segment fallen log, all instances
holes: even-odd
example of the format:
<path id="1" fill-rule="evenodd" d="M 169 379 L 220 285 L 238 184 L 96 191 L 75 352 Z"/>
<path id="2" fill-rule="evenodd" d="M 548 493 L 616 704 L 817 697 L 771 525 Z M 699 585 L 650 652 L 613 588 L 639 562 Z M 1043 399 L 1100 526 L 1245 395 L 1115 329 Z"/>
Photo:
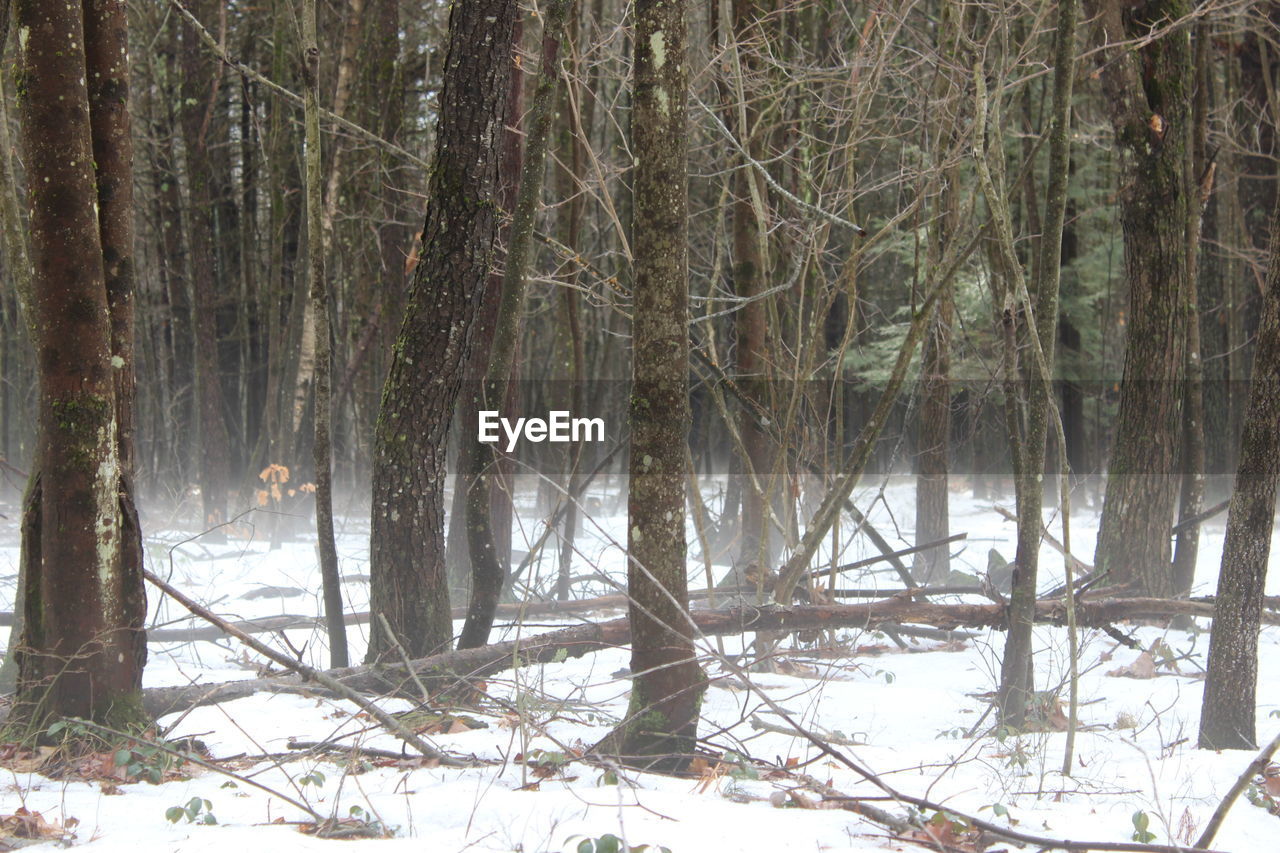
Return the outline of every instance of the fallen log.
<path id="1" fill-rule="evenodd" d="M 400 664 L 368 665 L 329 670 L 326 674 L 346 687 L 363 693 L 398 694 L 416 677 L 432 692 L 444 689 L 467 677 L 483 678 L 517 666 L 558 661 L 627 645 L 632 637 L 628 618 L 575 626 L 525 638 L 472 649 L 446 652 L 411 662 L 413 674 Z M 699 634 L 707 636 L 738 634 L 753 631 L 795 631 L 857 627 L 871 630 L 890 623 L 905 623 L 949 630 L 962 627 L 1005 629 L 1006 607 L 996 604 L 933 604 L 904 597 L 853 605 L 771 606 L 692 611 L 691 616 Z M 296 676 L 253 679 L 216 685 L 205 684 L 144 690 L 144 706 L 155 717 L 192 707 L 242 698 L 263 690 L 298 690 L 308 683 Z M 1132 598 L 1083 600 L 1076 603 L 1076 621 L 1080 627 L 1103 627 L 1119 621 L 1138 619 L 1163 619 L 1178 615 L 1212 618 L 1214 606 L 1185 600 Z M 1035 621 L 1059 626 L 1066 624 L 1066 607 L 1063 601 L 1037 602 Z M 1280 624 L 1279 614 L 1264 613 L 1263 620 L 1269 624 Z"/>

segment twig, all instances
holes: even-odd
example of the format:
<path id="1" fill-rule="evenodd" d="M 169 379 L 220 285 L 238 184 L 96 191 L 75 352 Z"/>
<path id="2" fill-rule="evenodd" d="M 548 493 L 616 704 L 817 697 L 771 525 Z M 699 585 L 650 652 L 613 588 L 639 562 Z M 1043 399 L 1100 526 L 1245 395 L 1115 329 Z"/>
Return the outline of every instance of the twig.
<path id="1" fill-rule="evenodd" d="M 231 771 L 194 753 L 179 751 L 159 741 L 146 739 L 135 734 L 120 731 L 88 720 L 77 718 L 69 718 L 71 722 L 110 736 L 136 741 L 157 749 L 167 754 L 186 761 L 190 761 L 208 769 L 249 785 L 286 802 L 309 815 L 319 824 L 326 822 L 326 818 L 304 803 L 254 780 L 253 778 Z"/>
<path id="2" fill-rule="evenodd" d="M 402 661 L 408 670 L 415 685 L 419 690 L 423 704 L 428 704 L 430 700 L 429 692 L 412 666 L 408 655 L 397 635 L 392 628 L 384 613 L 378 612 L 377 616 L 388 636 L 398 652 Z"/>
<path id="3" fill-rule="evenodd" d="M 889 560 L 945 546 L 955 542 L 967 539 L 968 533 L 958 533 L 945 538 L 894 551 L 883 553 L 879 556 L 867 558 L 839 566 L 833 569 L 825 569 L 808 573 L 808 578 L 817 578 L 825 575 L 830 576 L 883 562 Z"/>
<path id="4" fill-rule="evenodd" d="M 297 673 L 305 680 L 315 681 L 354 703 L 384 726 L 393 734 L 426 756 L 448 766 L 467 766 L 467 763 L 449 756 L 430 745 L 393 717 L 349 687 L 326 673 L 283 655 L 249 635 L 237 629 L 229 623 L 195 602 L 148 570 L 143 569 L 145 578 L 196 615 L 218 626 L 224 631 L 271 660 Z"/>
<path id="5" fill-rule="evenodd" d="M 201 40 L 215 55 L 220 61 L 240 74 L 257 82 L 272 92 L 298 107 L 305 106 L 303 97 L 280 85 L 254 69 L 231 58 L 224 49 L 196 17 L 177 0 L 168 0 L 174 9 L 191 25 Z M 376 134 L 324 108 L 319 108 L 320 115 L 326 120 L 363 139 L 389 151 L 425 170 L 430 168 L 430 164 L 425 160 Z"/>
<path id="6" fill-rule="evenodd" d="M 1239 777 L 1222 800 L 1196 843 L 1196 847 L 1205 847 L 1212 842 L 1231 807 L 1254 777 L 1262 773 L 1269 763 L 1272 757 L 1280 747 L 1280 734 L 1277 734 L 1256 756 Z"/>

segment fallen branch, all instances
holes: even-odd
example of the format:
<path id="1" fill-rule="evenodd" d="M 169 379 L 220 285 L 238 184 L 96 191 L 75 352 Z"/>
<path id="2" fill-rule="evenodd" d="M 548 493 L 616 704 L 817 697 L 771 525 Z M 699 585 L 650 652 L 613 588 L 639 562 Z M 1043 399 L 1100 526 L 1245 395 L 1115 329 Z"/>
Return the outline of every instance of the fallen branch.
<path id="1" fill-rule="evenodd" d="M 994 604 L 932 604 L 902 597 L 864 604 L 842 605 L 742 607 L 722 610 L 696 609 L 690 615 L 699 632 L 708 636 L 737 634 L 754 631 L 797 631 L 856 627 L 871 630 L 898 622 L 944 629 L 967 628 L 1006 628 L 1006 607 Z M 556 661 L 628 645 L 632 637 L 628 619 L 622 618 L 601 623 L 576 626 L 518 640 L 465 650 L 446 652 L 411 662 L 413 672 L 432 691 L 448 688 L 464 677 L 482 678 L 518 666 Z M 157 716 L 193 707 L 242 698 L 263 690 L 297 689 L 305 683 L 303 679 L 276 677 L 210 684 L 144 690 L 144 704 L 149 713 Z M 1177 615 L 1212 618 L 1213 606 L 1182 600 L 1134 598 L 1093 600 L 1078 603 L 1077 623 L 1083 627 L 1101 627 L 1129 619 L 1162 619 Z M 413 678 L 402 665 L 384 664 L 359 666 L 320 672 L 306 668 L 309 679 L 337 691 L 399 694 Z M 1066 607 L 1062 601 L 1038 601 L 1035 614 L 1036 622 L 1059 625 L 1066 623 Z M 271 651 L 271 657 L 300 672 L 300 665 Z M 1280 625 L 1280 615 L 1264 614 L 1264 621 Z"/>
<path id="2" fill-rule="evenodd" d="M 1041 528 L 1043 539 L 1068 560 L 1075 575 L 1080 579 L 1094 571 L 1094 567 L 1084 562 L 1067 551 L 1062 543 L 1042 524 Z M 997 505 L 992 508 L 1006 519 L 1016 524 L 1017 520 L 1016 514 L 1003 507 Z"/>
<path id="3" fill-rule="evenodd" d="M 1181 532 L 1186 529 L 1200 524 L 1220 514 L 1228 509 L 1230 504 L 1230 499 L 1221 502 L 1201 512 L 1180 521 L 1171 528 L 1171 533 L 1176 534 Z"/>
<path id="4" fill-rule="evenodd" d="M 427 757 L 449 766 L 466 766 L 466 763 L 447 755 L 429 744 L 401 723 L 354 690 L 328 674 L 291 659 L 241 631 L 195 602 L 148 570 L 143 569 L 144 577 L 167 595 L 180 603 L 194 614 L 216 625 L 267 658 L 294 672 L 304 680 L 316 682 L 348 699 L 376 720 L 390 732 Z"/>

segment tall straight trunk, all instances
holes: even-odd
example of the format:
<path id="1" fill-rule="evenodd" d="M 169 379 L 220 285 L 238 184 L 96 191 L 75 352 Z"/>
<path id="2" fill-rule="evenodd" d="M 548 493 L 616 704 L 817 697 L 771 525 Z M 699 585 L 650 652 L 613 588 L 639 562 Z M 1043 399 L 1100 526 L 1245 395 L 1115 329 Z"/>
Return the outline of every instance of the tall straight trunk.
<path id="1" fill-rule="evenodd" d="M 690 427 L 688 337 L 687 147 L 688 143 L 687 99 L 686 4 L 683 0 L 640 0 L 635 4 L 632 138 L 637 160 L 634 179 L 634 311 L 632 327 L 632 387 L 628 416 L 631 431 L 628 500 L 628 563 L 629 617 L 632 628 L 631 670 L 634 675 L 628 714 L 616 733 L 616 749 L 628 762 L 671 768 L 683 766 L 695 743 L 700 703 L 705 684 L 689 634 L 685 520 L 687 438 Z"/>
<path id="2" fill-rule="evenodd" d="M 9 394 L 12 383 L 12 357 L 17 351 L 16 342 L 34 336 L 33 315 L 32 273 L 27 244 L 27 237 L 21 215 L 9 126 L 6 93 L 0 88 L 0 224 L 6 274 L 13 283 L 16 300 L 9 302 L 7 293 L 0 295 L 5 302 L 3 308 L 4 339 L 0 344 L 0 459 L 10 459 L 11 410 Z M 10 630 L 6 653 L 0 668 L 0 694 L 10 694 L 16 685 L 17 674 L 15 652 L 23 630 L 23 608 L 15 605 L 15 620 Z M 0 4 L 0 56 L 4 55 L 9 24 L 9 1 L 3 0 Z M 20 560 L 16 589 L 24 588 L 26 561 Z M 18 312 L 26 318 L 26 336 L 19 333 Z"/>
<path id="3" fill-rule="evenodd" d="M 585 169 L 586 152 L 583 136 L 573 131 L 571 122 L 562 124 L 560 143 L 562 167 L 558 170 L 557 195 L 562 201 L 558 211 L 560 238 L 564 245 L 577 254 L 580 250 L 584 203 L 579 188 Z M 586 399 L 586 358 L 580 306 L 576 287 L 579 270 L 576 263 L 569 266 L 560 297 L 561 317 L 569 343 L 569 370 L 570 392 L 567 396 L 571 411 L 585 415 Z M 584 445 L 566 448 L 567 474 L 565 484 L 569 498 L 562 523 L 559 560 L 555 592 L 556 600 L 569 599 L 571 575 L 578 522 L 578 499 L 584 473 L 581 469 Z M 579 14 L 575 3 L 565 24 L 570 48 L 569 67 L 562 93 L 563 109 L 582 109 L 578 70 L 577 51 L 573 49 L 573 39 L 578 31 Z"/>
<path id="4" fill-rule="evenodd" d="M 1188 177 L 1202 186 L 1200 194 L 1187 205 L 1186 241 L 1187 275 L 1183 304 L 1186 344 L 1186 381 L 1184 387 L 1180 477 L 1179 519 L 1189 519 L 1203 510 L 1206 471 L 1204 374 L 1202 353 L 1198 287 L 1202 213 L 1210 188 L 1206 182 L 1212 180 L 1212 172 L 1206 174 L 1209 71 L 1208 58 L 1209 27 L 1202 22 L 1195 31 L 1195 92 L 1192 108 L 1193 123 L 1187 157 Z M 1172 582 L 1174 595 L 1189 595 L 1193 584 L 1200 536 L 1200 524 L 1189 524 L 1178 532 L 1172 563 Z"/>
<path id="5" fill-rule="evenodd" d="M 732 278 L 735 297 L 745 301 L 735 314 L 736 371 L 741 389 L 760 405 L 768 404 L 767 361 L 767 305 L 760 297 L 766 272 L 762 229 L 756 207 L 763 196 L 758 177 L 750 164 L 740 161 L 733 177 L 733 201 L 731 209 L 732 244 Z M 741 485 L 741 535 L 738 559 L 743 567 L 755 562 L 771 563 L 766 507 L 774 457 L 767 433 L 743 406 L 739 410 L 739 430 L 746 456 L 742 463 L 744 474 Z M 743 87 L 730 98 L 731 126 L 736 125 L 738 139 L 752 158 L 759 159 L 762 138 L 756 127 L 759 111 L 745 89 L 748 72 L 756 67 L 754 42 L 760 38 L 762 22 L 756 0 L 733 0 L 733 34 L 741 68 L 738 78 Z"/>
<path id="6" fill-rule="evenodd" d="M 1241 439 L 1241 456 L 1229 510 L 1208 659 L 1199 733 L 1199 747 L 1210 749 L 1255 749 L 1256 689 L 1261 612 L 1280 476 L 1280 204 L 1273 217 L 1271 250 L 1258 332 L 1248 407 Z"/>
<path id="7" fill-rule="evenodd" d="M 1189 195 L 1186 156 L 1190 138 L 1190 97 L 1193 84 L 1190 39 L 1185 27 L 1176 27 L 1137 48 L 1107 47 L 1100 75 L 1121 159 L 1120 219 L 1124 235 L 1129 298 L 1127 336 L 1118 415 L 1095 559 L 1097 570 L 1108 573 L 1110 583 L 1134 585 L 1139 593 L 1166 597 L 1173 592 L 1169 535 L 1178 481 L 1174 471 L 1179 434 L 1180 385 L 1185 349 L 1183 298 L 1187 284 L 1187 230 Z M 1183 0 L 1149 0 L 1135 4 L 1112 0 L 1089 0 L 1106 44 L 1147 37 L 1151 30 L 1184 18 L 1190 5 Z"/>
<path id="8" fill-rule="evenodd" d="M 208 146 L 209 120 L 217 101 L 219 83 L 216 63 L 207 55 L 193 27 L 183 24 L 181 120 L 186 158 L 189 227 L 187 237 L 191 269 L 196 408 L 198 415 L 200 482 L 204 525 L 214 528 L 227 520 L 227 495 L 230 484 L 230 443 L 222 406 L 223 395 L 218 358 L 218 336 L 215 310 L 218 266 L 215 260 L 213 241 L 215 230 L 213 187 L 214 167 Z M 204 0 L 189 5 L 196 18 L 207 21 L 210 4 Z M 214 541 L 226 538 L 223 531 L 215 529 L 209 534 Z"/>
<path id="9" fill-rule="evenodd" d="M 941 297 L 923 346 L 921 373 L 921 399 L 917 438 L 915 509 L 915 540 L 917 545 L 946 539 L 950 535 L 948 478 L 951 437 L 951 393 L 950 389 L 951 327 L 954 311 L 949 285 Z M 959 170 L 953 166 L 948 168 L 929 237 L 928 263 L 935 267 L 941 262 L 946 244 L 957 232 L 960 199 Z M 944 580 L 949 572 L 949 551 L 944 548 L 934 548 L 916 555 L 912 571 L 921 582 L 934 583 Z M 938 148 L 933 154 L 938 163 L 951 154 L 943 145 L 953 141 L 955 128 L 934 127 L 931 131 L 939 136 Z M 945 99 L 951 88 L 941 77 L 935 89 L 938 99 Z M 943 102 L 938 111 L 945 114 L 947 107 Z"/>
<path id="10" fill-rule="evenodd" d="M 476 0 L 452 6 L 435 148 L 428 188 L 429 201 L 407 311 L 394 350 L 375 433 L 371 533 L 371 610 L 386 617 L 372 623 L 368 658 L 375 662 L 394 648 L 387 627 L 413 658 L 447 648 L 453 635 L 444 560 L 443 497 L 448 432 L 468 357 L 474 317 L 484 294 L 497 228 L 495 204 L 499 133 L 506 100 L 518 4 L 512 0 Z"/>
<path id="11" fill-rule="evenodd" d="M 25 583 L 20 595 L 26 623 L 18 654 L 18 689 L 12 721 L 38 732 L 55 717 L 80 716 L 127 727 L 144 723 L 139 694 L 146 650 L 141 534 L 132 498 L 133 288 L 132 157 L 128 109 L 127 25 L 124 2 L 99 2 L 89 11 L 76 2 L 52 5 L 19 0 L 15 17 L 26 37 L 20 40 L 22 147 L 29 185 L 34 327 L 40 382 L 38 453 L 22 521 Z"/>
<path id="12" fill-rule="evenodd" d="M 455 588 L 462 587 L 470 605 L 480 601 L 498 601 L 510 562 L 510 541 L 512 522 L 513 457 L 498 447 L 492 452 L 478 441 L 479 411 L 494 408 L 508 417 L 519 417 L 517 388 L 508 389 L 505 375 L 502 389 L 488 396 L 486 381 L 497 345 L 504 294 L 502 269 L 510 262 L 503 256 L 510 251 L 512 235 L 511 217 L 517 203 L 523 159 L 524 73 L 519 63 L 511 70 L 498 156 L 497 204 L 504 214 L 497 233 L 497 250 L 490 270 L 484 300 L 477 314 L 467 372 L 465 397 L 459 402 L 455 423 L 459 429 L 457 473 L 447 546 L 453 565 Z M 459 641 L 473 646 L 478 626 L 470 614 Z M 523 41 L 523 19 L 518 16 L 512 41 L 518 47 Z M 517 329 L 511 364 L 519 344 Z M 487 608 L 481 603 L 479 614 Z"/>
<path id="13" fill-rule="evenodd" d="M 1001 665 L 1001 679 L 998 694 L 1002 723 L 1020 729 L 1025 723 L 1034 685 L 1032 678 L 1032 620 L 1035 605 L 1040 544 L 1043 534 L 1043 481 L 1049 425 L 1056 419 L 1060 444 L 1066 444 L 1059 416 L 1053 404 L 1052 390 L 1059 307 L 1061 257 L 1070 170 L 1070 136 L 1073 83 L 1076 55 L 1077 6 L 1075 0 L 1059 0 L 1054 46 L 1054 84 L 1050 138 L 1049 174 L 1045 195 L 1045 212 L 1039 252 L 1033 263 L 1032 295 L 1020 284 L 1019 305 L 1028 320 L 1031 356 L 1023 374 L 1027 390 L 1025 431 L 1016 473 L 1017 544 L 1009 608 L 1009 628 Z M 1007 215 L 998 225 L 1007 265 L 1021 282 Z M 1005 317 L 1012 319 L 1010 310 L 1006 307 Z"/>
<path id="14" fill-rule="evenodd" d="M 156 214 L 159 224 L 160 275 L 167 311 L 164 324 L 173 358 L 170 367 L 172 381 L 172 415 L 166 426 L 170 436 L 169 449 L 175 464 L 174 474 L 184 487 L 197 477 L 196 431 L 193 315 L 191 302 L 179 175 L 175 146 L 179 131 L 177 111 L 181 99 L 177 84 L 177 27 L 172 25 L 166 35 L 167 47 L 159 61 L 165 84 L 157 94 L 152 130 L 155 139 L 153 168 L 160 183 L 155 198 Z"/>
<path id="15" fill-rule="evenodd" d="M 322 381 L 331 382 L 331 378 L 322 379 L 316 372 L 333 369 L 319 364 L 325 358 L 332 360 L 331 343 L 320 338 L 329 330 L 329 319 L 318 314 L 321 303 L 310 297 L 303 308 L 298 367 L 294 380 L 291 411 L 292 447 L 299 450 L 304 444 L 301 434 L 308 400 L 318 403 L 316 386 Z M 342 118 L 346 117 L 354 73 L 354 59 L 364 0 L 347 0 L 346 19 L 342 28 L 332 113 Z M 335 145 L 330 159 L 329 170 L 317 215 L 321 254 L 325 255 L 330 248 L 338 203 L 344 148 L 341 135 L 335 135 Z M 303 70 L 304 86 L 309 91 L 313 81 L 318 93 L 319 80 L 310 80 L 309 57 L 304 56 Z M 312 295 L 316 289 L 313 282 L 308 289 Z M 304 12 L 304 42 L 306 38 L 305 10 Z M 304 179 L 305 184 L 311 180 L 309 174 Z M 312 213 L 308 212 L 308 230 Z M 313 448 L 313 456 L 320 452 Z"/>
<path id="16" fill-rule="evenodd" d="M 515 366 L 520 326 L 524 312 L 527 270 L 531 260 L 535 218 L 539 208 L 551 123 L 556 107 L 555 93 L 559 74 L 559 50 L 570 0 L 553 0 L 545 14 L 539 75 L 530 111 L 526 145 L 514 213 L 510 227 L 506 261 L 501 283 L 501 297 L 481 398 L 485 408 L 493 408 L 510 398 L 509 378 Z M 474 467 L 468 471 L 466 513 L 469 552 L 472 564 L 472 592 L 466 620 L 459 642 L 460 649 L 486 645 L 509 566 L 509 535 L 506 559 L 500 561 L 492 510 L 491 482 L 501 458 L 491 447 L 478 447 L 470 458 Z M 507 490 L 513 487 L 508 477 Z"/>
<path id="17" fill-rule="evenodd" d="M 314 378 L 314 432 L 313 453 L 318 557 L 321 572 L 331 668 L 345 667 L 349 662 L 333 521 L 331 427 L 331 357 L 327 282 L 325 278 L 325 223 L 327 208 L 322 211 L 322 173 L 319 116 L 319 49 L 317 41 L 315 0 L 306 0 L 302 9 L 303 39 L 302 50 L 305 90 L 305 164 L 309 296 L 316 327 Z"/>

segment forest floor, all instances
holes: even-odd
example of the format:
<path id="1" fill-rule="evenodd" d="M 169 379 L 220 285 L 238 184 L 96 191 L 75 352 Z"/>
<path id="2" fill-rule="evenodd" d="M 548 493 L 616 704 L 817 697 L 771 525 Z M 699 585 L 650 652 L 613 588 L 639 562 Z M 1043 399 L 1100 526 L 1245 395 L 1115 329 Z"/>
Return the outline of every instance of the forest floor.
<path id="1" fill-rule="evenodd" d="M 824 799 L 801 779 L 804 774 L 846 795 L 876 795 L 872 786 L 792 732 L 777 708 L 901 790 L 1021 831 L 1052 838 L 1129 841 L 1143 821 L 1154 842 L 1189 844 L 1253 755 L 1195 749 L 1207 633 L 1121 625 L 1155 654 L 1146 660 L 1098 630 L 1082 632 L 1079 728 L 1071 776 L 1061 774 L 1065 740 L 1057 704 L 1048 705 L 1043 731 L 1004 738 L 991 731 L 988 696 L 996 684 L 1004 634 L 980 629 L 964 641 L 907 640 L 906 651 L 882 634 L 846 630 L 783 650 L 770 674 L 752 674 L 749 686 L 717 660 L 717 641 L 704 641 L 704 667 L 711 679 L 699 732 L 718 759 L 701 763 L 696 779 L 637 774 L 575 759 L 575 752 L 598 741 L 624 713 L 629 693 L 628 652 L 617 649 L 494 676 L 448 716 L 414 720 L 431 742 L 452 755 L 480 760 L 471 768 L 432 766 L 420 760 L 290 749 L 291 742 L 308 741 L 401 754 L 401 744 L 346 702 L 311 696 L 266 693 L 161 719 L 165 738 L 197 737 L 233 778 L 189 763 L 177 768 L 140 748 L 130 760 L 163 773 L 162 784 L 126 780 L 127 766 L 52 778 L 40 774 L 38 755 L 0 769 L 0 851 L 17 822 L 92 851 L 320 850 L 337 844 L 299 831 L 308 814 L 247 782 L 252 780 L 340 820 L 351 832 L 383 830 L 388 838 L 348 841 L 352 849 L 464 851 L 562 851 L 608 835 L 682 852 L 926 849 Z M 221 546 L 192 541 L 153 510 L 146 519 L 151 570 L 230 620 L 320 613 L 320 584 L 312 540 L 301 537 L 270 550 L 262 517 Z M 267 663 L 229 638 L 218 642 L 151 643 L 147 687 L 256 677 Z M 1015 529 L 991 505 L 958 491 L 952 494 L 952 527 L 969 538 L 952 546 L 953 567 L 980 575 L 991 547 L 1010 558 Z M 602 497 L 602 517 L 586 524 L 574 572 L 623 579 L 624 517 L 608 514 L 617 501 Z M 1241 797 L 1212 847 L 1236 853 L 1276 849 L 1280 818 Z M 911 545 L 912 488 L 905 480 L 855 498 L 895 548 Z M 367 519 L 347 518 L 339 532 L 339 555 L 349 611 L 368 609 Z M 1280 628 L 1265 628 L 1260 647 L 1258 734 L 1264 742 L 1280 730 Z M 1062 684 L 1068 663 L 1065 629 L 1037 627 L 1036 682 L 1043 689 Z M 11 611 L 17 564 L 16 506 L 0 507 L 0 610 Z M 310 628 L 260 637 L 320 668 L 328 664 L 323 630 Z M 1226 516 L 1204 525 L 1196 592 L 1213 593 Z M 533 617 L 495 629 L 494 641 L 621 614 L 617 610 L 556 619 Z M 1071 518 L 1077 556 L 1091 560 L 1098 512 L 1082 507 Z M 196 627 L 182 608 L 151 589 L 149 595 L 153 625 Z M 898 578 L 882 564 L 842 584 L 897 589 Z M 1047 545 L 1042 556 L 1042 590 L 1062 581 L 1062 558 Z M 843 563 L 876 554 L 864 537 L 844 537 Z M 368 625 L 349 628 L 353 661 L 363 656 Z M 532 505 L 525 505 L 521 528 L 534 538 L 538 525 Z M 581 597 L 616 591 L 602 581 L 576 588 Z M 885 799 L 872 804 L 899 816 L 909 809 Z M 957 825 L 951 850 L 973 849 Z M 733 655 L 747 638 L 725 637 L 723 650 Z M 407 711 L 408 700 L 380 701 L 387 711 Z M 533 583 L 550 586 L 549 558 Z M 1280 592 L 1274 552 L 1269 593 Z M 703 578 L 702 559 L 694 555 L 690 577 Z M 988 850 L 1015 849 L 1011 842 L 996 840 Z"/>

